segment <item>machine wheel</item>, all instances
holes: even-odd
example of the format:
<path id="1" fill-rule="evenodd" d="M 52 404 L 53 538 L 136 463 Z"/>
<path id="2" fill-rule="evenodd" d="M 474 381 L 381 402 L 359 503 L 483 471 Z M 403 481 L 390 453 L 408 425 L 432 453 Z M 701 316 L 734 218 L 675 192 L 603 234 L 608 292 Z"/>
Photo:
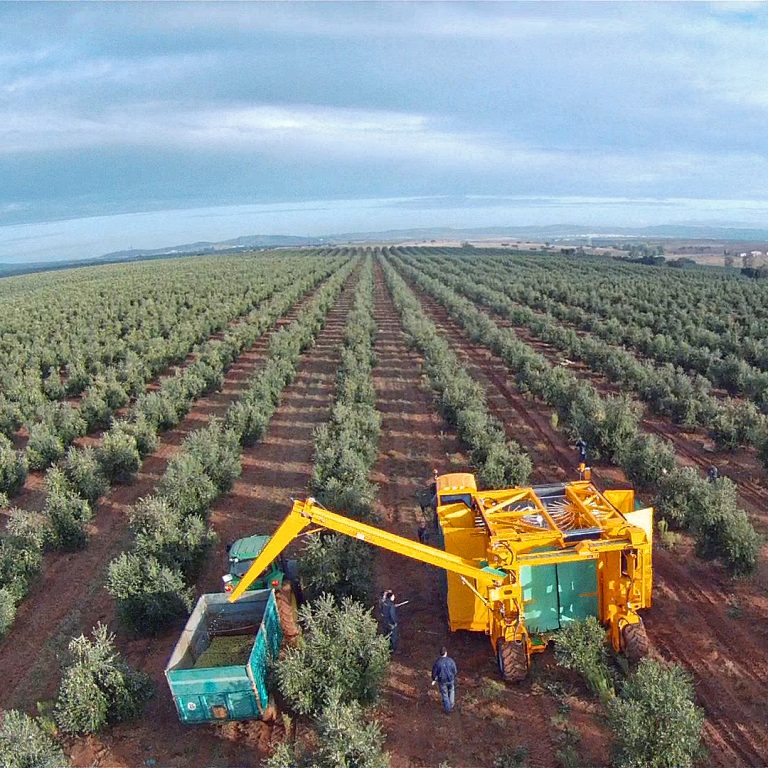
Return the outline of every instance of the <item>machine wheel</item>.
<path id="1" fill-rule="evenodd" d="M 497 661 L 500 673 L 505 680 L 513 682 L 519 682 L 526 678 L 528 671 L 528 656 L 524 641 L 507 641 L 503 639 L 499 639 L 497 646 Z"/>
<path id="2" fill-rule="evenodd" d="M 294 608 L 295 602 L 290 583 L 284 583 L 282 589 L 275 591 L 275 600 L 280 622 L 286 641 L 290 644 L 294 642 L 301 632 L 297 622 Z"/>
<path id="3" fill-rule="evenodd" d="M 631 664 L 635 664 L 650 654 L 651 649 L 649 640 L 642 619 L 638 623 L 626 625 L 622 630 L 622 639 L 624 652 L 628 660 Z"/>

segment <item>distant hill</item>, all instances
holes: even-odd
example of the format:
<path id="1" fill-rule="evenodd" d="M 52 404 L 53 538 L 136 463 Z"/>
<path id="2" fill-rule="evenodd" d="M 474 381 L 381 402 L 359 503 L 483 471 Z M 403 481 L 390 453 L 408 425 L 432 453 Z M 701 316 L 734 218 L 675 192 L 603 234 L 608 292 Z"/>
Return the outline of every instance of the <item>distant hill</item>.
<path id="1" fill-rule="evenodd" d="M 646 239 L 709 240 L 733 242 L 768 242 L 768 230 L 734 225 L 713 225 L 694 223 L 684 223 L 639 227 L 599 227 L 569 224 L 541 226 L 462 228 L 437 227 L 334 234 L 315 237 L 305 237 L 285 235 L 248 235 L 220 241 L 203 241 L 152 249 L 135 249 L 112 252 L 95 258 L 27 264 L 0 262 L 0 276 L 4 276 L 90 265 L 218 253 L 259 248 L 295 247 L 368 242 L 396 243 L 410 241 L 449 240 L 460 241 L 504 238 L 539 242 L 550 241 Z"/>
<path id="2" fill-rule="evenodd" d="M 293 247 L 322 245 L 324 241 L 319 238 L 311 238 L 294 236 L 256 235 L 250 235 L 217 242 L 203 241 L 154 249 L 136 249 L 112 252 L 96 258 L 95 261 L 131 260 L 159 256 L 167 256 L 212 253 L 219 251 L 250 248 Z"/>

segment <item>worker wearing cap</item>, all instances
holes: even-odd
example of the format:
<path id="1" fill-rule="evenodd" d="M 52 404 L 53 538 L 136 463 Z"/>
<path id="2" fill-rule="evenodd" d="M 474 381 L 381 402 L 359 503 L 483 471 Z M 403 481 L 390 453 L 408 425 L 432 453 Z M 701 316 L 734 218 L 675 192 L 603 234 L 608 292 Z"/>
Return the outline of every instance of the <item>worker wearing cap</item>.
<path id="1" fill-rule="evenodd" d="M 441 647 L 440 656 L 433 665 L 432 672 L 432 685 L 436 684 L 439 686 L 444 712 L 449 715 L 454 708 L 455 698 L 455 680 L 457 676 L 457 667 L 453 659 L 449 657 L 446 647 Z"/>

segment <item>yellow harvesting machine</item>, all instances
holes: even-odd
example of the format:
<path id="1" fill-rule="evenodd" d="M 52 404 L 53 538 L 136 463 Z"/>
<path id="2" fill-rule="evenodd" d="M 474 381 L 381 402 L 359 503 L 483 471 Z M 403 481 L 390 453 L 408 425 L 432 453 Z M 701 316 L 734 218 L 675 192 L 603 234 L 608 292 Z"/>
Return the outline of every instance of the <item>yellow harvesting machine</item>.
<path id="1" fill-rule="evenodd" d="M 648 640 L 638 611 L 651 605 L 652 573 L 651 551 L 653 509 L 636 504 L 634 490 L 598 490 L 589 479 L 549 485 L 478 491 L 473 474 L 453 473 L 435 478 L 434 518 L 437 546 L 423 544 L 324 509 L 312 499 L 294 502 L 293 508 L 229 598 L 235 601 L 288 544 L 312 524 L 444 569 L 443 587 L 450 629 L 483 632 L 490 637 L 502 677 L 516 681 L 526 677 L 532 654 L 545 650 L 551 635 L 570 622 L 594 616 L 605 626 L 612 646 L 635 660 L 648 652 Z"/>

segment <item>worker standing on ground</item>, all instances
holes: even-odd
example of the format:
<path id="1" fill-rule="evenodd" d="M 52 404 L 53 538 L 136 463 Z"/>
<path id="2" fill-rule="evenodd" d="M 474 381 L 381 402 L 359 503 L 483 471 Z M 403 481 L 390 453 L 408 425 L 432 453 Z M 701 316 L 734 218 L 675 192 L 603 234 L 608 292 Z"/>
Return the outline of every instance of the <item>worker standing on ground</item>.
<path id="1" fill-rule="evenodd" d="M 397 648 L 399 637 L 397 615 L 397 607 L 395 603 L 395 596 L 394 592 L 390 590 L 386 590 L 383 594 L 381 600 L 381 616 L 383 633 L 388 635 L 391 649 L 394 652 Z"/>
<path id="2" fill-rule="evenodd" d="M 582 438 L 580 436 L 575 445 L 578 451 L 579 455 L 579 463 L 586 466 L 587 458 L 587 442 Z"/>
<path id="3" fill-rule="evenodd" d="M 439 686 L 444 712 L 449 715 L 453 710 L 455 702 L 455 680 L 457 676 L 457 667 L 453 659 L 449 656 L 446 648 L 442 647 L 440 651 L 440 656 L 433 665 L 432 672 L 432 685 L 436 684 Z"/>
<path id="4" fill-rule="evenodd" d="M 429 537 L 427 527 L 425 521 L 421 520 L 418 525 L 417 533 L 418 541 L 422 544 L 426 544 Z"/>
<path id="5" fill-rule="evenodd" d="M 719 478 L 719 471 L 716 466 L 712 465 L 708 471 L 708 482 L 712 483 L 716 482 Z"/>

